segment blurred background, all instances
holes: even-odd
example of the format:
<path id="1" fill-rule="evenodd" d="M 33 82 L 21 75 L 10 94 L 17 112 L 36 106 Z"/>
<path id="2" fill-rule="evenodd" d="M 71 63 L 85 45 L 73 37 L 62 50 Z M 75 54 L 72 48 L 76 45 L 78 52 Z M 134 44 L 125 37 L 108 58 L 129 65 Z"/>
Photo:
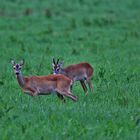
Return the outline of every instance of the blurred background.
<path id="1" fill-rule="evenodd" d="M 1 125 L 0 130 L 2 134 L 1 139 L 28 139 L 43 139 L 48 136 L 51 139 L 76 139 L 93 139 L 122 139 L 122 135 L 124 139 L 139 139 L 138 129 L 140 131 L 139 118 L 140 118 L 139 107 L 140 103 L 139 98 L 140 92 L 139 88 L 140 70 L 140 0 L 134 0 L 66 0 L 0 0 L 0 108 Z M 86 99 L 78 82 L 74 87 L 73 92 L 80 97 L 77 104 L 70 103 L 63 105 L 56 98 L 48 97 L 40 97 L 34 101 L 30 97 L 23 95 L 14 75 L 10 61 L 11 59 L 15 59 L 17 63 L 22 59 L 26 60 L 22 71 L 24 75 L 47 75 L 52 73 L 52 68 L 51 61 L 53 57 L 62 59 L 65 63 L 64 66 L 79 63 L 84 61 L 90 63 L 94 69 L 94 75 L 92 80 L 94 87 L 94 97 L 89 94 Z M 52 133 L 57 130 L 60 134 Z M 28 117 L 33 118 L 33 121 L 28 119 Z M 25 130 L 29 128 L 29 133 Z M 40 134 L 37 138 L 37 133 Z M 45 132 L 47 128 L 48 133 Z M 47 126 L 45 125 L 47 121 Z"/>

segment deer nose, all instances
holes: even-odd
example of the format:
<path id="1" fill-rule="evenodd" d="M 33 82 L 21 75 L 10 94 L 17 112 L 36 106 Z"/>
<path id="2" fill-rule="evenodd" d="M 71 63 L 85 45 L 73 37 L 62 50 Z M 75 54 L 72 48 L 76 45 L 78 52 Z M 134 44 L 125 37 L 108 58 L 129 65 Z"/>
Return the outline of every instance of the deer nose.
<path id="1" fill-rule="evenodd" d="M 20 72 L 16 72 L 16 75 L 20 74 L 18 73 Z"/>

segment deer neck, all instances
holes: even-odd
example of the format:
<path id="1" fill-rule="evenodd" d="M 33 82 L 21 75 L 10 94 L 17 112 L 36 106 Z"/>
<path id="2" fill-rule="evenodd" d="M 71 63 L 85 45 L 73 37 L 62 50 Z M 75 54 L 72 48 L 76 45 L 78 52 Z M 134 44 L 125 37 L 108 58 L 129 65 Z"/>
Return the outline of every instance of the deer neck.
<path id="1" fill-rule="evenodd" d="M 17 75 L 16 76 L 17 80 L 20 86 L 23 87 L 24 87 L 25 83 L 25 80 L 22 74 L 20 73 Z"/>
<path id="2" fill-rule="evenodd" d="M 74 77 L 72 73 L 71 75 L 71 72 L 66 68 L 62 69 L 61 70 L 61 74 L 62 74 L 68 77 L 72 80 L 74 80 Z"/>
<path id="3" fill-rule="evenodd" d="M 67 74 L 65 70 L 66 69 L 61 69 L 60 74 L 62 74 L 66 76 L 67 76 Z"/>

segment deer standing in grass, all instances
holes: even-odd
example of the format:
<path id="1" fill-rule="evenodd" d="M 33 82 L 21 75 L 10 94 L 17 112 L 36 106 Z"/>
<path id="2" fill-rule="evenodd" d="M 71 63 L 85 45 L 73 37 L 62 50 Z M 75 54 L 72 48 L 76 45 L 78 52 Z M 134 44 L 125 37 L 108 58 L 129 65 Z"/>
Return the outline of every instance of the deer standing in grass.
<path id="1" fill-rule="evenodd" d="M 14 71 L 16 75 L 17 80 L 20 86 L 25 93 L 27 93 L 32 96 L 43 95 L 48 95 L 52 93 L 56 93 L 59 98 L 65 101 L 64 96 L 68 97 L 74 101 L 78 100 L 77 99 L 77 97 L 73 95 L 70 91 L 70 88 L 72 84 L 72 80 L 65 76 L 60 74 L 58 75 L 39 76 L 36 76 L 24 77 L 21 72 L 21 69 L 24 63 L 23 59 L 18 65 L 13 59 L 11 62 L 13 66 Z"/>
<path id="2" fill-rule="evenodd" d="M 52 60 L 53 72 L 53 74 L 62 74 L 70 78 L 70 80 L 71 78 L 73 82 L 78 81 L 80 81 L 81 85 L 83 88 L 85 95 L 87 92 L 87 87 L 85 83 L 85 81 L 86 81 L 88 85 L 91 92 L 93 93 L 93 88 L 91 80 L 93 73 L 93 69 L 91 65 L 85 62 L 77 64 L 71 65 L 67 66 L 69 67 L 63 68 L 63 65 L 64 61 L 63 61 L 59 63 L 59 59 L 58 58 L 56 63 L 54 57 Z"/>

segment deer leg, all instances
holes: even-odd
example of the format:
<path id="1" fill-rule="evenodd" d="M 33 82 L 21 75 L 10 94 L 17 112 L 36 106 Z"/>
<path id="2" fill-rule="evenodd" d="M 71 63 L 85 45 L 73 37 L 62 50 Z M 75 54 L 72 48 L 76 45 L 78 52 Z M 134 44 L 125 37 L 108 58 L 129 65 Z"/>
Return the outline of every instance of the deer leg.
<path id="1" fill-rule="evenodd" d="M 27 87 L 25 91 L 23 92 L 28 93 L 30 94 L 28 95 L 31 95 L 33 97 L 37 95 L 38 93 L 36 90 L 30 87 Z"/>
<path id="2" fill-rule="evenodd" d="M 38 92 L 36 90 L 33 94 L 33 96 L 37 96 L 38 94 Z"/>
<path id="3" fill-rule="evenodd" d="M 64 92 L 63 94 L 68 97 L 72 99 L 73 101 L 77 101 L 77 96 L 76 96 L 69 92 Z"/>
<path id="4" fill-rule="evenodd" d="M 71 92 L 73 88 L 73 85 L 71 85 L 70 88 Z"/>
<path id="5" fill-rule="evenodd" d="M 64 95 L 59 94 L 58 92 L 57 94 L 58 98 L 64 101 L 65 103 L 65 100 L 63 96 Z"/>
<path id="6" fill-rule="evenodd" d="M 70 91 L 68 92 L 66 91 L 67 94 L 73 97 L 77 100 L 77 96 L 73 95 Z"/>
<path id="7" fill-rule="evenodd" d="M 30 94 L 33 98 L 34 97 L 38 95 L 38 92 L 36 91 L 32 92 L 30 92 Z"/>
<path id="8" fill-rule="evenodd" d="M 82 79 L 80 82 L 84 91 L 85 95 L 87 92 L 87 88 L 85 83 Z"/>
<path id="9" fill-rule="evenodd" d="M 74 101 L 78 100 L 77 99 L 77 96 L 75 96 L 71 93 L 66 91 L 62 91 L 57 89 L 56 91 L 60 94 L 66 96 L 70 98 Z"/>
<path id="10" fill-rule="evenodd" d="M 93 86 L 91 80 L 92 79 L 87 79 L 87 82 L 90 90 L 93 94 Z"/>

